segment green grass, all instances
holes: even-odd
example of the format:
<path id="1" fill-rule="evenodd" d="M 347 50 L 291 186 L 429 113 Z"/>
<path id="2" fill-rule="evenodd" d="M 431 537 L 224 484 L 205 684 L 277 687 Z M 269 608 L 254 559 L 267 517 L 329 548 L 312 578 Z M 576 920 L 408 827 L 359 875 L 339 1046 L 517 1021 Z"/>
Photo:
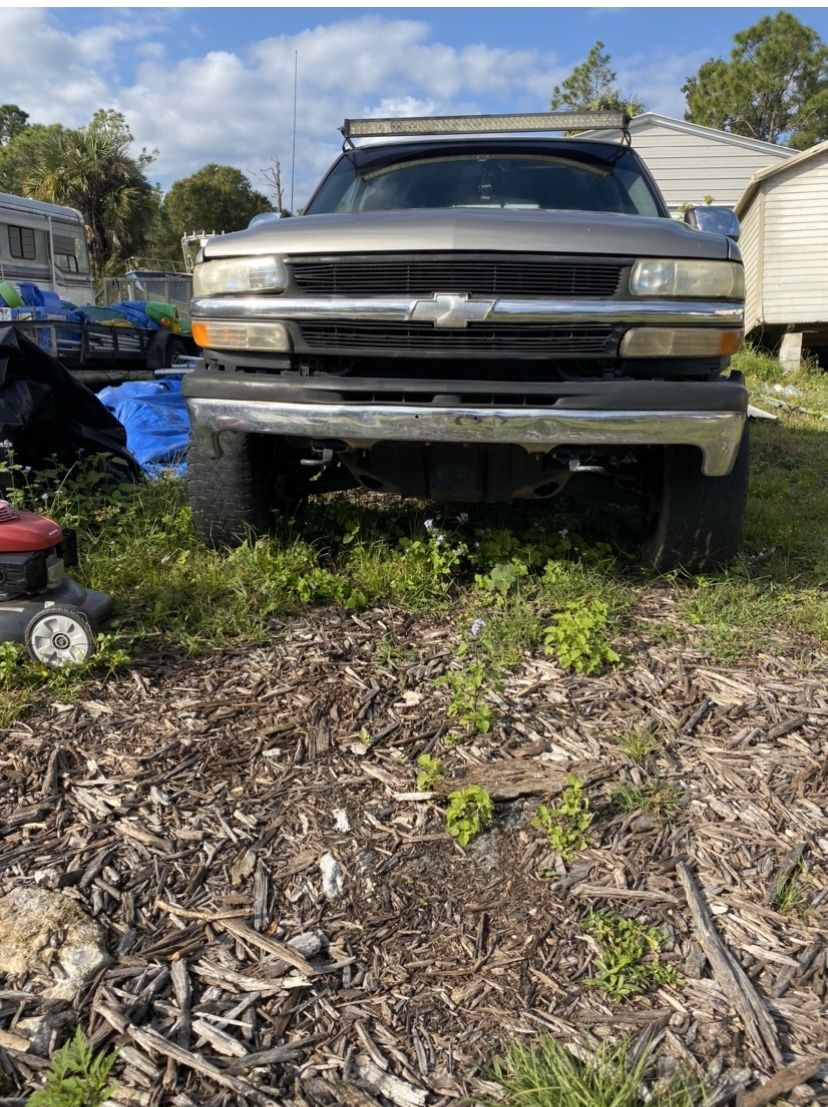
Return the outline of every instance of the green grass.
<path id="1" fill-rule="evenodd" d="M 654 814 L 668 820 L 675 815 L 685 791 L 679 786 L 665 782 L 656 776 L 644 779 L 640 784 L 625 780 L 616 784 L 610 790 L 610 803 L 614 809 L 624 814 L 629 814 L 637 812 Z"/>
<path id="2" fill-rule="evenodd" d="M 805 862 L 801 862 L 779 882 L 775 889 L 772 903 L 775 910 L 780 914 L 807 917 L 811 894 L 811 879 Z"/>
<path id="3" fill-rule="evenodd" d="M 664 743 L 662 735 L 657 731 L 643 727 L 632 727 L 616 739 L 617 746 L 626 756 L 636 764 L 642 765 L 663 748 Z"/>
<path id="4" fill-rule="evenodd" d="M 644 1107 L 644 1072 L 650 1060 L 650 1050 L 644 1049 L 632 1058 L 630 1043 L 604 1043 L 592 1052 L 581 1046 L 578 1052 L 583 1058 L 578 1060 L 559 1041 L 548 1035 L 541 1035 L 532 1044 L 516 1043 L 510 1047 L 504 1059 L 495 1061 L 492 1075 L 503 1088 L 504 1098 L 487 1101 L 487 1107 L 576 1107 Z M 646 1101 L 647 1107 L 703 1107 L 705 1100 L 704 1087 L 679 1071 L 649 1089 Z"/>
<path id="5" fill-rule="evenodd" d="M 587 499 L 503 507 L 471 506 L 462 515 L 445 506 L 331 494 L 313 502 L 275 535 L 226 553 L 204 549 L 193 533 L 184 482 L 169 480 L 119 488 L 90 463 L 69 475 L 53 473 L 34 480 L 0 452 L 0 482 L 13 484 L 12 497 L 27 509 L 43 511 L 78 530 L 82 564 L 72 575 L 114 596 L 117 609 L 94 658 L 81 670 L 53 672 L 31 663 L 18 648 L 4 648 L 0 656 L 0 726 L 9 724 L 44 686 L 54 698 L 71 698 L 84 681 L 162 652 L 193 655 L 231 643 L 265 641 L 271 636 L 273 619 L 317 605 L 337 604 L 352 612 L 375 603 L 442 618 L 457 630 L 462 670 L 451 688 L 454 717 L 477 730 L 492 724 L 485 696 L 508 671 L 547 646 L 561 662 L 586 675 L 615 660 L 618 634 L 660 641 L 679 649 L 688 636 L 714 658 L 726 661 L 751 656 L 759 646 L 779 652 L 789 640 L 804 655 L 802 634 L 828 643 L 828 478 L 825 464 L 828 421 L 783 407 L 778 424 L 752 424 L 753 454 L 750 497 L 741 554 L 727 573 L 657 579 L 642 564 L 636 545 L 635 511 Z M 746 373 L 757 404 L 774 396 L 774 384 L 802 391 L 793 401 L 811 411 L 828 411 L 828 376 L 809 367 L 784 378 L 776 362 L 747 349 L 734 360 Z M 637 602 L 652 591 L 673 594 L 675 621 L 636 614 Z M 393 672 L 406 660 L 405 643 L 378 640 L 374 660 Z"/>

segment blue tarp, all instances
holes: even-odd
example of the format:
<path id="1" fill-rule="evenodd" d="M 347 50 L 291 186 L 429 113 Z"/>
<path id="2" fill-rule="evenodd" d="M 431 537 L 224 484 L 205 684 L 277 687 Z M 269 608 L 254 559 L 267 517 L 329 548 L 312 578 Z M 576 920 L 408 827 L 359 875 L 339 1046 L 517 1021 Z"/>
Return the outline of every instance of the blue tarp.
<path id="1" fill-rule="evenodd" d="M 128 447 L 146 473 L 151 476 L 159 476 L 162 472 L 173 470 L 182 476 L 185 471 L 185 458 L 189 435 L 189 420 L 185 402 L 181 392 L 181 378 L 165 378 L 151 381 L 132 381 L 103 389 L 97 396 L 126 429 Z"/>
<path id="2" fill-rule="evenodd" d="M 151 319 L 144 309 L 145 301 L 126 301 L 112 304 L 102 307 L 91 305 L 82 305 L 78 307 L 72 317 L 79 320 L 85 319 L 93 323 L 107 323 L 120 322 L 132 326 L 155 330 L 160 329 L 158 323 Z"/>

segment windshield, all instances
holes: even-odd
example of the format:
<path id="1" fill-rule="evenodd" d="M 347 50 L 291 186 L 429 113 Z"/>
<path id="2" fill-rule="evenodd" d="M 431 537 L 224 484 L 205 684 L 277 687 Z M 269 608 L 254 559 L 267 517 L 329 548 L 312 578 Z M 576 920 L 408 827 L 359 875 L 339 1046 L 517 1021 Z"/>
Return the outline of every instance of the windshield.
<path id="1" fill-rule="evenodd" d="M 656 216 L 661 214 L 652 192 L 633 159 L 623 151 L 612 162 L 559 155 L 484 153 L 424 157 L 358 168 L 349 157 L 340 160 L 308 208 L 306 214 L 402 210 L 416 208 L 479 208 L 536 210 L 565 209 Z"/>

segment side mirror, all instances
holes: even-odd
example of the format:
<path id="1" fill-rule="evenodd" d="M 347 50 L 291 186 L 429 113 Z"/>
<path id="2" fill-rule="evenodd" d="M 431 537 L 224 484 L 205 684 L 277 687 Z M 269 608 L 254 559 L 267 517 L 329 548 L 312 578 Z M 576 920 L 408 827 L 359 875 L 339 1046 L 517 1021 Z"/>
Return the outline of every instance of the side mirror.
<path id="1" fill-rule="evenodd" d="M 705 232 L 725 236 L 736 242 L 740 235 L 740 224 L 738 218 L 732 210 L 726 207 L 706 205 L 700 205 L 689 208 L 684 215 L 684 222 L 695 229 Z"/>
<path id="2" fill-rule="evenodd" d="M 281 212 L 277 211 L 266 212 L 260 213 L 252 217 L 248 224 L 248 229 L 264 223 L 268 223 L 282 218 Z"/>

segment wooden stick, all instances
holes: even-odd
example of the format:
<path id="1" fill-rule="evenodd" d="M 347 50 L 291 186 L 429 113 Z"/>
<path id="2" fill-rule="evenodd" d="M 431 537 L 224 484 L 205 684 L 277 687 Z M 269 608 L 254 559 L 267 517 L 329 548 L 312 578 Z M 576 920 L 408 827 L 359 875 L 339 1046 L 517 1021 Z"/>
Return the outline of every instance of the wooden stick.
<path id="1" fill-rule="evenodd" d="M 675 904 L 679 902 L 676 896 L 666 891 L 653 891 L 642 889 L 632 889 L 581 883 L 574 887 L 571 894 L 575 897 L 641 900 L 655 902 L 665 902 Z"/>
<path id="2" fill-rule="evenodd" d="M 232 1091 L 244 1101 L 253 1103 L 260 1107 L 281 1107 L 280 1101 L 275 1100 L 247 1082 L 217 1068 L 196 1054 L 185 1050 L 164 1038 L 152 1029 L 129 1026 L 126 1030 L 128 1034 L 140 1047 L 173 1059 L 179 1064 L 192 1069 L 216 1083 Z"/>
<path id="3" fill-rule="evenodd" d="M 762 1107 L 815 1076 L 826 1060 L 826 1054 L 802 1058 L 784 1067 L 764 1083 L 750 1092 L 744 1093 L 737 1098 L 737 1107 Z"/>
<path id="4" fill-rule="evenodd" d="M 187 909 L 174 904 L 170 904 L 160 899 L 156 899 L 155 906 L 164 911 L 176 916 L 192 920 L 201 921 L 209 923 L 218 922 L 228 919 L 245 917 L 251 913 L 249 908 L 238 908 L 215 912 L 206 912 Z"/>
<path id="5" fill-rule="evenodd" d="M 289 964 L 307 977 L 314 976 L 319 973 L 306 958 L 283 943 L 266 935 L 255 931 L 245 925 L 234 920 L 224 919 L 218 920 L 218 925 L 231 935 L 281 959 Z"/>
<path id="6" fill-rule="evenodd" d="M 363 1054 L 353 1057 L 354 1071 L 358 1077 L 399 1107 L 422 1107 L 426 1103 L 427 1095 L 425 1091 L 410 1084 L 383 1070 L 368 1056 Z"/>
<path id="7" fill-rule="evenodd" d="M 776 1026 L 760 999 L 752 983 L 734 956 L 719 937 L 702 893 L 685 863 L 681 862 L 677 865 L 677 874 L 684 890 L 699 942 L 710 964 L 715 978 L 740 1016 L 746 1030 L 755 1047 L 763 1052 L 778 1066 L 782 1066 L 782 1056 Z"/>
<path id="8" fill-rule="evenodd" d="M 0 1030 L 0 1047 L 14 1051 L 24 1053 L 29 1050 L 31 1043 L 29 1039 L 20 1035 L 6 1031 Z"/>
<path id="9" fill-rule="evenodd" d="M 178 1045 L 186 1049 L 190 1044 L 192 989 L 186 960 L 182 958 L 171 963 L 171 976 L 174 993 L 180 1010 L 179 1027 L 177 1037 Z"/>

